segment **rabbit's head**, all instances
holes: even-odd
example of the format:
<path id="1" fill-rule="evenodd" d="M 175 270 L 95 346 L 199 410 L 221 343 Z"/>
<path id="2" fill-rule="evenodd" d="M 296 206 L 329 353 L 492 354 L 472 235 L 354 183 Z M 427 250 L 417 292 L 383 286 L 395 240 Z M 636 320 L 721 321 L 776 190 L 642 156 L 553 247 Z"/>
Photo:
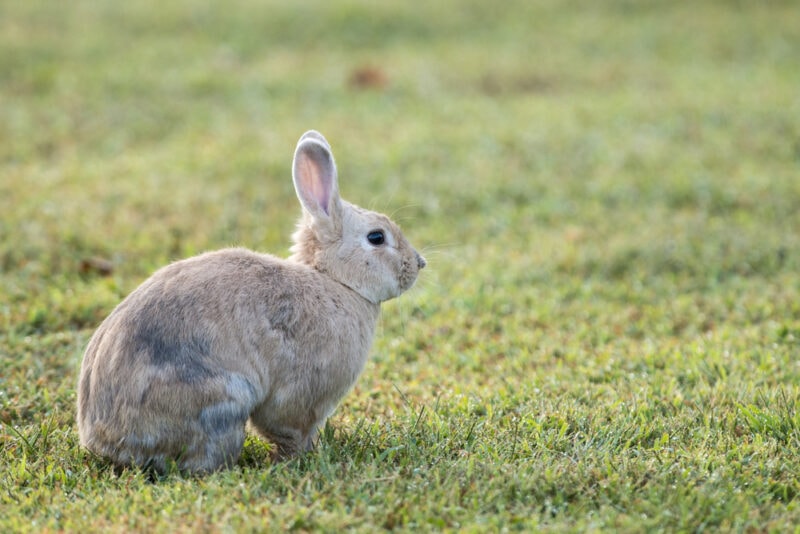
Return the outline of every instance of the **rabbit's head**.
<path id="1" fill-rule="evenodd" d="M 292 259 L 313 267 L 352 289 L 371 302 L 378 303 L 398 296 L 413 285 L 420 269 L 426 265 L 424 258 L 410 245 L 396 224 L 385 215 L 360 208 L 341 199 L 338 191 L 337 172 L 330 146 L 322 135 L 315 131 L 308 131 L 300 138 L 294 155 L 293 178 L 297 195 L 303 207 L 303 213 L 293 238 Z"/>

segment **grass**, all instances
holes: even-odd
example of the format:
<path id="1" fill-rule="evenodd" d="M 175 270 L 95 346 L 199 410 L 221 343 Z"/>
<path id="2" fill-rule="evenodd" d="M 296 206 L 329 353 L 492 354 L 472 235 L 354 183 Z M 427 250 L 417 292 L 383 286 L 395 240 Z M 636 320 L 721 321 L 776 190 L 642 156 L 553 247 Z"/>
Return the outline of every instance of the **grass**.
<path id="1" fill-rule="evenodd" d="M 6 2 L 0 11 L 0 283 L 0 531 L 372 531 L 383 529 L 438 531 L 691 531 L 796 532 L 800 519 L 800 78 L 800 9 L 793 2 L 521 1 L 497 5 L 481 2 L 347 2 L 105 3 L 82 0 L 63 6 Z M 333 416 L 315 453 L 283 464 L 270 464 L 266 444 L 249 438 L 238 468 L 199 479 L 172 474 L 153 481 L 134 469 L 117 473 L 79 447 L 74 421 L 77 368 L 92 330 L 121 298 L 167 261 L 235 243 L 285 256 L 298 208 L 289 177 L 291 154 L 299 133 L 313 127 L 327 134 L 337 157 L 344 198 L 394 215 L 430 262 L 415 290 L 385 306 L 372 358 L 358 384 Z M 93 257 L 113 262 L 107 273 Z"/>

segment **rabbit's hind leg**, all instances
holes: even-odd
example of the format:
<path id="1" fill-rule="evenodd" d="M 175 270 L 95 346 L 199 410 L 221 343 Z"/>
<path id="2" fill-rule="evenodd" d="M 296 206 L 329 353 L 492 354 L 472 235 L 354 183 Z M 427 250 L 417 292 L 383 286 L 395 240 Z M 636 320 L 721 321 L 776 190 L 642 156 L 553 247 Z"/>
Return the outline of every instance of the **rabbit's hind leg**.
<path id="1" fill-rule="evenodd" d="M 207 472 L 234 465 L 240 456 L 245 438 L 245 426 L 255 400 L 255 388 L 239 374 L 228 376 L 225 389 L 226 399 L 204 407 L 199 414 L 199 424 L 203 438 L 188 453 L 181 462 L 182 468 L 194 472 Z"/>
<path id="2" fill-rule="evenodd" d="M 234 466 L 237 462 L 242 450 L 245 438 L 244 422 L 229 426 L 225 432 L 217 431 L 211 434 L 207 434 L 202 445 L 182 456 L 178 462 L 179 467 L 181 471 L 196 474 L 203 474 Z"/>

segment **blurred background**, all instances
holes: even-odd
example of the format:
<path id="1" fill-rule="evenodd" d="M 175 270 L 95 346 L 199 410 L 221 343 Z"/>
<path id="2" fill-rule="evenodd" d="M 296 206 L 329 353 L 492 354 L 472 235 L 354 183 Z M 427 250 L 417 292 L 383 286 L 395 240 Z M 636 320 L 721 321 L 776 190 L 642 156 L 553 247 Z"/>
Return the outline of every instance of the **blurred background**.
<path id="1" fill-rule="evenodd" d="M 495 527 L 544 521 L 568 529 L 695 530 L 706 528 L 789 530 L 796 524 L 798 412 L 800 389 L 800 8 L 797 1 L 526 0 L 488 1 L 129 1 L 0 1 L 0 423 L 0 502 L 9 506 L 8 525 L 27 526 L 31 516 L 56 532 L 127 520 L 128 529 L 174 531 L 158 495 L 185 512 L 182 525 L 259 527 L 270 513 L 284 525 L 344 527 L 316 509 L 353 512 L 370 532 L 373 526 L 468 525 L 476 515 Z M 161 265 L 205 250 L 240 245 L 286 257 L 299 210 L 289 169 L 297 138 L 313 127 L 332 143 L 343 198 L 393 216 L 429 262 L 414 290 L 385 305 L 368 368 L 333 418 L 321 453 L 288 468 L 269 467 L 264 446 L 248 441 L 242 470 L 203 486 L 210 498 L 199 501 L 192 481 L 161 486 L 115 478 L 80 450 L 74 426 L 75 384 L 80 357 L 93 330 L 119 301 Z"/>

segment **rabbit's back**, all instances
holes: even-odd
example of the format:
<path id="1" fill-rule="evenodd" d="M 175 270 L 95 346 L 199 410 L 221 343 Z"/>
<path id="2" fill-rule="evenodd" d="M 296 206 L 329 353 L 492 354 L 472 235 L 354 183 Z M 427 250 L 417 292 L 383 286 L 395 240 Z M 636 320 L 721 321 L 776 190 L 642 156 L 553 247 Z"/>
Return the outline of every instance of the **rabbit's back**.
<path id="1" fill-rule="evenodd" d="M 163 268 L 130 294 L 98 328 L 85 353 L 79 384 L 78 423 L 82 442 L 91 450 L 122 464 L 152 464 L 162 471 L 169 459 L 176 459 L 183 469 L 205 472 L 236 461 L 244 439 L 244 424 L 255 410 L 259 415 L 255 425 L 265 436 L 279 435 L 283 427 L 311 429 L 327 416 L 337 401 L 351 386 L 364 366 L 379 308 L 310 267 L 241 249 L 227 249 L 180 261 Z"/>

